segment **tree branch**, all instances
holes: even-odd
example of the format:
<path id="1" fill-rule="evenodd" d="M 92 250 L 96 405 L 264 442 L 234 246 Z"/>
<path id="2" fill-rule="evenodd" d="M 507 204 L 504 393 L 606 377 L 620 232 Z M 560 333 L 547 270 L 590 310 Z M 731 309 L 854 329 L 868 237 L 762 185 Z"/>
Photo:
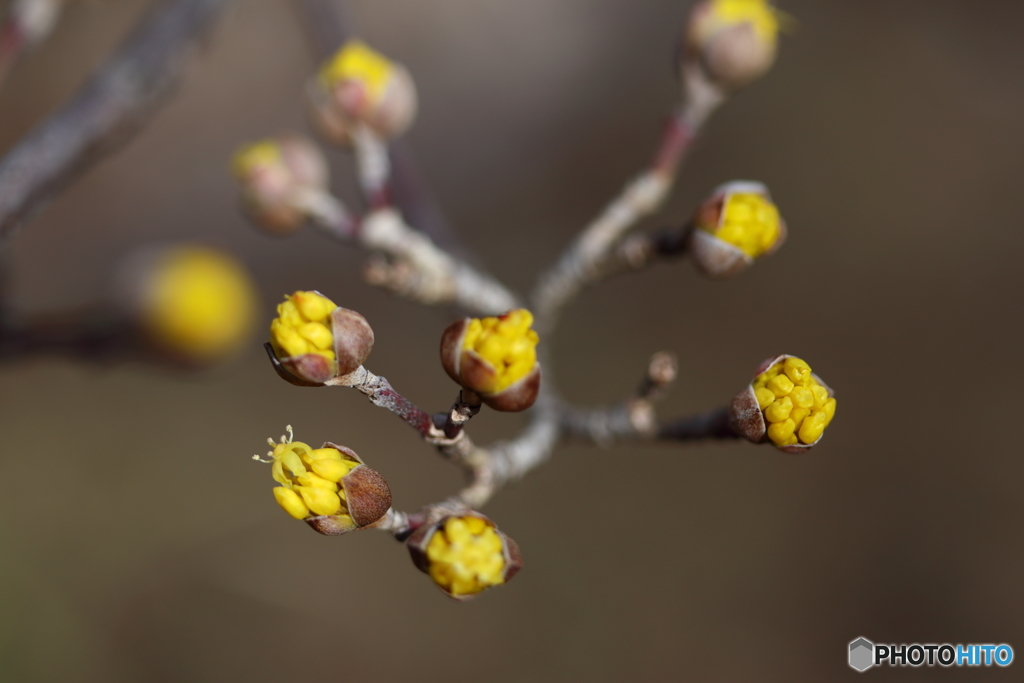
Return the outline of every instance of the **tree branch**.
<path id="1" fill-rule="evenodd" d="M 227 0 L 164 0 L 139 26 L 117 51 L 92 77 L 69 102 L 38 126 L 0 161 L 0 241 L 10 238 L 22 224 L 86 169 L 129 139 L 164 100 L 182 72 L 185 59 Z"/>

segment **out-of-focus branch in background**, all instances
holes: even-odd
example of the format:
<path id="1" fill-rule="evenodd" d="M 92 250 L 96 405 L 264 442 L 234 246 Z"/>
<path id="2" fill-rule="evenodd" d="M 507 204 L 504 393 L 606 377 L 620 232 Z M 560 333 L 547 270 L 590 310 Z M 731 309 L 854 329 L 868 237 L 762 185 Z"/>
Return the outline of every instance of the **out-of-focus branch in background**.
<path id="1" fill-rule="evenodd" d="M 182 73 L 186 59 L 228 0 L 165 0 L 152 11 L 125 42 L 68 103 L 35 128 L 0 161 L 0 242 L 12 236 L 23 223 L 87 168 L 128 140 L 163 101 Z"/>

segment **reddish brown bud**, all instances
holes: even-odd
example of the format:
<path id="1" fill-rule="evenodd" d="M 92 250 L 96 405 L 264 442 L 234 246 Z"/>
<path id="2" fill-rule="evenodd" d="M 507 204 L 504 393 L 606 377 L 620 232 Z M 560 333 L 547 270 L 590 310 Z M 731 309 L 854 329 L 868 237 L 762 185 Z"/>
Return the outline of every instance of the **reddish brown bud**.
<path id="1" fill-rule="evenodd" d="M 447 374 L 462 387 L 479 395 L 484 403 L 495 410 L 513 412 L 524 410 L 533 405 L 539 392 L 541 377 L 540 367 L 536 360 L 535 346 L 538 340 L 536 332 L 530 328 L 533 316 L 524 309 L 517 309 L 501 316 L 481 319 L 465 319 L 454 322 L 443 333 L 440 348 L 441 363 Z"/>

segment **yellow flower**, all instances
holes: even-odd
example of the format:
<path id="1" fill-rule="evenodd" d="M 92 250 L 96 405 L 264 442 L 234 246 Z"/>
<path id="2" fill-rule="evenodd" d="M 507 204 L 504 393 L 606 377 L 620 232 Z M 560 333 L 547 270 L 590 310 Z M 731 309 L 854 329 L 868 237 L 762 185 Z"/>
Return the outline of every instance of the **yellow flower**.
<path id="1" fill-rule="evenodd" d="M 782 356 L 755 378 L 752 387 L 759 407 L 763 412 L 767 428 L 767 437 L 780 448 L 815 444 L 835 415 L 836 401 L 828 387 L 824 386 L 812 372 L 810 367 L 804 360 L 791 356 Z"/>
<path id="2" fill-rule="evenodd" d="M 256 297 L 254 287 L 244 268 L 232 258 L 218 251 L 203 247 L 185 246 L 168 250 L 159 256 L 144 285 L 141 312 L 141 323 L 146 334 L 162 347 L 186 358 L 198 361 L 216 360 L 236 350 L 250 335 L 254 320 Z"/>
<path id="3" fill-rule="evenodd" d="M 307 354 L 315 354 L 332 361 L 336 358 L 333 348 L 334 338 L 331 327 L 330 314 L 338 307 L 330 300 L 314 291 L 298 291 L 290 295 L 286 296 L 286 300 L 277 307 L 278 317 L 273 320 L 270 327 L 271 344 L 279 358 L 297 357 Z"/>
<path id="4" fill-rule="evenodd" d="M 369 100 L 374 104 L 379 102 L 383 96 L 385 88 L 394 71 L 394 65 L 385 57 L 358 40 L 351 40 L 344 45 L 330 60 L 321 67 L 319 78 L 323 85 L 330 88 L 339 83 L 347 81 L 356 82 L 364 89 Z"/>
<path id="5" fill-rule="evenodd" d="M 483 401 L 493 408 L 500 410 L 516 411 L 528 408 L 536 399 L 540 378 L 536 350 L 539 337 L 532 327 L 533 315 L 527 309 L 517 309 L 500 316 L 477 319 L 464 319 L 449 326 L 442 335 L 441 350 L 442 364 L 451 378 L 465 388 L 480 395 Z"/>
<path id="6" fill-rule="evenodd" d="M 712 0 L 711 7 L 711 13 L 715 20 L 723 25 L 731 25 L 748 24 L 753 27 L 759 39 L 772 43 L 776 41 L 780 26 L 780 13 L 766 0 Z"/>
<path id="7" fill-rule="evenodd" d="M 280 442 L 268 441 L 273 448 L 268 454 L 270 460 L 261 460 L 257 454 L 254 458 L 272 464 L 272 477 L 279 485 L 272 490 L 279 506 L 295 519 L 306 520 L 316 531 L 329 535 L 338 535 L 376 521 L 385 514 L 391 503 L 390 491 L 380 474 L 364 465 L 357 455 L 349 449 L 330 443 L 316 449 L 303 442 L 294 441 L 292 427 L 287 426 L 288 436 L 282 436 Z"/>
<path id="8" fill-rule="evenodd" d="M 444 518 L 432 525 L 422 527 L 409 538 L 407 543 L 414 561 L 420 569 L 429 575 L 436 585 L 453 598 L 465 600 L 491 587 L 503 584 L 512 578 L 522 565 L 517 545 L 507 536 L 498 530 L 491 520 L 478 513 L 471 512 Z"/>

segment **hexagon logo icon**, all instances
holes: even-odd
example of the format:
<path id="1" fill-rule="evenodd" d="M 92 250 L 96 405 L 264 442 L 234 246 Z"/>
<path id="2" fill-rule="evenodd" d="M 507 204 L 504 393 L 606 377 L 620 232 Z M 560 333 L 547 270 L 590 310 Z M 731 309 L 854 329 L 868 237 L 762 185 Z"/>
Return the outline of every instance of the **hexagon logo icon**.
<path id="1" fill-rule="evenodd" d="M 849 644 L 849 665 L 857 671 L 862 672 L 873 666 L 873 654 L 874 644 L 861 636 Z"/>

